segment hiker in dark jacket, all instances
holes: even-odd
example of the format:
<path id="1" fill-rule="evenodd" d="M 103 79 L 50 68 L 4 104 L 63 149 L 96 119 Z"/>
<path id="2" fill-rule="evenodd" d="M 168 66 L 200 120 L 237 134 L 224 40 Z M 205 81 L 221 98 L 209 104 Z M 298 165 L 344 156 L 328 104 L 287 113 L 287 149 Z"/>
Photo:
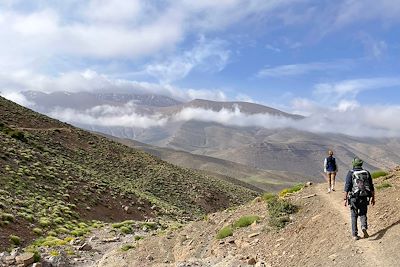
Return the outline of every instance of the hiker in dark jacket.
<path id="1" fill-rule="evenodd" d="M 329 149 L 328 154 L 329 155 L 324 161 L 324 172 L 326 173 L 328 182 L 328 193 L 332 192 L 330 191 L 335 191 L 335 180 L 336 174 L 338 170 L 337 163 L 336 165 L 336 160 L 333 156 L 333 151 Z"/>
<path id="2" fill-rule="evenodd" d="M 351 212 L 352 235 L 355 240 L 361 239 L 358 235 L 357 219 L 360 217 L 361 227 L 363 234 L 363 238 L 368 238 L 369 236 L 367 231 L 368 227 L 367 220 L 367 213 L 369 202 L 374 206 L 375 204 L 375 194 L 373 182 L 370 173 L 362 168 L 363 161 L 357 157 L 352 160 L 353 169 L 349 171 L 345 180 L 344 196 L 345 206 L 349 205 Z"/>

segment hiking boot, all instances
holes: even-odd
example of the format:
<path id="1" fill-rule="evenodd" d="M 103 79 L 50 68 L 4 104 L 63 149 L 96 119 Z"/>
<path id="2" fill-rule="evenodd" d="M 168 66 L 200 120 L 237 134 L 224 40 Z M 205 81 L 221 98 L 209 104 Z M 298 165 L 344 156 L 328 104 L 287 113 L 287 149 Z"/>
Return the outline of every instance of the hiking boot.
<path id="1" fill-rule="evenodd" d="M 362 229 L 363 234 L 363 238 L 368 238 L 369 236 L 368 231 L 367 233 L 367 229 Z"/>
<path id="2" fill-rule="evenodd" d="M 335 191 L 335 188 L 333 187 L 332 186 L 331 191 Z"/>
<path id="3" fill-rule="evenodd" d="M 329 187 L 327 193 L 330 193 L 331 191 L 331 189 Z"/>
<path id="4" fill-rule="evenodd" d="M 357 235 L 355 236 L 353 236 L 354 241 L 355 240 L 359 240 L 361 238 Z"/>

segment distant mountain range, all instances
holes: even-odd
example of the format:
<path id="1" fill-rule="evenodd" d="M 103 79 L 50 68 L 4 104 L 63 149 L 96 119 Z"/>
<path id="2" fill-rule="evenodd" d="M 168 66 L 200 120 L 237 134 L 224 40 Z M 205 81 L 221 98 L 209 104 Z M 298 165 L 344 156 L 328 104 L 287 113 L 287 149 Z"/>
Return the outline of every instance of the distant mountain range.
<path id="1" fill-rule="evenodd" d="M 284 182 L 291 182 L 295 180 L 303 181 L 307 179 L 315 181 L 323 181 L 323 161 L 328 149 L 333 149 L 338 160 L 340 172 L 339 179 L 343 177 L 350 166 L 351 159 L 356 155 L 364 159 L 366 163 L 365 167 L 372 169 L 391 168 L 400 162 L 400 138 L 365 138 L 355 137 L 339 134 L 324 134 L 298 130 L 291 128 L 277 128 L 273 129 L 256 126 L 236 126 L 213 120 L 190 118 L 186 120 L 171 121 L 162 125 L 146 128 L 115 126 L 102 126 L 94 124 L 75 124 L 80 127 L 125 139 L 130 139 L 152 145 L 190 153 L 196 155 L 207 156 L 203 158 L 207 162 L 219 159 L 240 164 L 247 167 L 268 172 L 270 181 L 277 180 Z M 195 100 L 185 103 L 164 96 L 156 95 L 78 93 L 56 93 L 46 94 L 35 92 L 24 92 L 27 99 L 35 104 L 34 109 L 47 114 L 57 107 L 74 109 L 80 111 L 101 105 L 122 106 L 132 100 L 135 106 L 135 112 L 144 116 L 157 114 L 162 118 L 171 117 L 184 110 L 195 109 L 217 112 L 224 110 L 228 112 L 238 111 L 245 115 L 267 114 L 271 116 L 301 121 L 304 117 L 257 104 L 242 102 L 220 102 L 205 100 Z M 188 161 L 189 156 L 180 152 L 174 156 L 166 156 L 165 150 L 157 150 L 164 151 L 163 156 L 172 162 L 179 162 Z M 198 168 L 215 172 L 209 165 L 203 162 Z M 228 170 L 221 168 L 216 173 L 231 175 Z"/>

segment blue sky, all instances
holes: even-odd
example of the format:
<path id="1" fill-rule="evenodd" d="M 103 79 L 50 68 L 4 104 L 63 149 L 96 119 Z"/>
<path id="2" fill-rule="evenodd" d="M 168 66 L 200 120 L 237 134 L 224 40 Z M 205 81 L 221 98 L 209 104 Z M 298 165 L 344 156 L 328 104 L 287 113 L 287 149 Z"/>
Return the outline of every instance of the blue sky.
<path id="1" fill-rule="evenodd" d="M 100 89 L 134 91 L 165 94 L 180 99 L 206 98 L 216 100 L 240 100 L 256 102 L 307 115 L 328 106 L 338 111 L 370 106 L 390 108 L 397 111 L 400 104 L 400 4 L 395 0 L 340 0 L 336 1 L 320 0 L 223 0 L 217 1 L 165 0 L 155 1 L 125 0 L 53 1 L 0 0 L 0 91 L 9 98 L 23 102 L 18 92 L 23 90 L 62 91 L 95 91 Z"/>

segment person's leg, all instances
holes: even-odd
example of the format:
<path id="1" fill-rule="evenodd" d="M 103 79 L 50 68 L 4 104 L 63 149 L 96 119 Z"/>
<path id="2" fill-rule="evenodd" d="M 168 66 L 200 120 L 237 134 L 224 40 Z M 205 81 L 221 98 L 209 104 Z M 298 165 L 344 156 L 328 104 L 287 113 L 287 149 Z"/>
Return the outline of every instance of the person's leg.
<path id="1" fill-rule="evenodd" d="M 364 238 L 368 238 L 369 236 L 368 232 L 367 231 L 368 227 L 367 220 L 367 216 L 368 204 L 366 200 L 361 203 L 360 204 L 359 213 L 361 225 L 361 228 L 363 232 Z"/>
<path id="2" fill-rule="evenodd" d="M 358 211 L 359 210 L 358 207 L 357 199 L 353 198 L 350 198 L 349 205 L 350 205 L 351 221 L 351 233 L 354 238 L 358 237 L 358 229 L 357 225 Z"/>
<path id="3" fill-rule="evenodd" d="M 357 218 L 358 217 L 357 210 L 353 207 L 351 207 L 351 215 L 352 231 L 352 235 L 353 237 L 357 237 L 358 235 Z"/>
<path id="4" fill-rule="evenodd" d="M 335 191 L 335 182 L 336 172 L 332 172 L 334 173 L 331 173 L 331 187 L 332 191 Z"/>
<path id="5" fill-rule="evenodd" d="M 328 187 L 328 194 L 331 190 L 331 176 L 330 172 L 327 172 Z"/>

